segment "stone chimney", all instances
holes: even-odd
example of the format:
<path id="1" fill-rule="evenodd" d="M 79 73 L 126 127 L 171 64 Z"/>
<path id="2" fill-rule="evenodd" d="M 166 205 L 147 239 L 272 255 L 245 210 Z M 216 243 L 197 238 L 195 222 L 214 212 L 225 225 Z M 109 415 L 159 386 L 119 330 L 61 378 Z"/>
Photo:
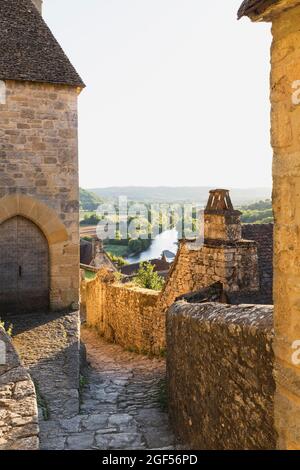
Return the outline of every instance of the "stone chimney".
<path id="1" fill-rule="evenodd" d="M 242 239 L 242 228 L 240 218 L 241 212 L 234 209 L 230 198 L 229 191 L 224 189 L 211 190 L 206 208 L 204 212 L 204 245 L 202 251 L 203 269 L 202 267 L 202 277 L 203 286 L 207 286 L 217 281 L 221 282 L 228 293 L 233 292 L 240 292 L 259 291 L 260 286 L 259 275 L 257 245 L 254 241 Z M 198 267 L 199 273 L 201 272 L 201 268 Z"/>
<path id="2" fill-rule="evenodd" d="M 41 15 L 42 13 L 42 8 L 43 0 L 32 0 L 35 6 L 38 10 L 40 13 Z"/>
<path id="3" fill-rule="evenodd" d="M 242 237 L 241 223 L 240 220 L 241 212 L 234 209 L 229 194 L 229 190 L 223 189 L 217 189 L 215 190 L 211 190 L 207 206 L 204 212 L 204 236 L 205 240 L 221 240 L 231 242 L 239 241 Z"/>

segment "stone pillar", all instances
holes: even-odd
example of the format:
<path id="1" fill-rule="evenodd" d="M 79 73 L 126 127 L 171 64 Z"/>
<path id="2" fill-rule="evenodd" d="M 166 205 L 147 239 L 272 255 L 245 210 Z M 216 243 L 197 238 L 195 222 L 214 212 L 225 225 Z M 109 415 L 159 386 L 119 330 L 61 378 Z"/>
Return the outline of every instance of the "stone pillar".
<path id="1" fill-rule="evenodd" d="M 273 203 L 275 222 L 274 263 L 274 296 L 275 352 L 276 360 L 275 373 L 276 387 L 275 410 L 275 423 L 278 434 L 278 449 L 300 449 L 300 356 L 299 352 L 300 344 L 300 151 L 300 32 L 300 1 L 290 0 L 273 2 L 271 7 L 265 2 L 253 12 L 244 8 L 251 2 L 244 2 L 240 16 L 245 14 L 255 21 L 272 21 L 273 43 L 271 53 L 271 101 L 272 109 L 271 116 L 272 126 L 271 135 L 274 152 L 273 169 Z"/>
<path id="2" fill-rule="evenodd" d="M 34 4 L 40 13 L 42 14 L 42 8 L 43 0 L 32 0 Z"/>

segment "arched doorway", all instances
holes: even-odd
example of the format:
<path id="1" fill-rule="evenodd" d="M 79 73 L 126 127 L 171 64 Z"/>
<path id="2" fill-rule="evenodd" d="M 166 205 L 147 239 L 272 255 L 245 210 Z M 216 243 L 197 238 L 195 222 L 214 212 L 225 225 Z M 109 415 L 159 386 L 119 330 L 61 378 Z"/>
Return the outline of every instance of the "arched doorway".
<path id="1" fill-rule="evenodd" d="M 39 228 L 32 221 L 20 216 L 15 216 L 3 222 L 0 226 L 0 313 L 19 313 L 47 310 L 49 307 L 49 249 L 47 240 Z"/>

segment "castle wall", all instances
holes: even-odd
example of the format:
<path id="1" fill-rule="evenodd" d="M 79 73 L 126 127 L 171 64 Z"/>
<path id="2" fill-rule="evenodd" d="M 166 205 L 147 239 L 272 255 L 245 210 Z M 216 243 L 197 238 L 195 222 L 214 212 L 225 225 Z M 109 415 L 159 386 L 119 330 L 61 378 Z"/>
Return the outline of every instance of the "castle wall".
<path id="1" fill-rule="evenodd" d="M 37 450 L 39 447 L 39 437 L 37 398 L 34 385 L 29 375 L 22 365 L 10 339 L 1 327 L 0 329 L 0 450 Z"/>
<path id="2" fill-rule="evenodd" d="M 273 328 L 273 306 L 231 306 L 213 303 L 199 304 L 188 304 L 184 302 L 178 302 L 172 306 L 167 315 L 167 374 L 170 418 L 174 430 L 185 446 L 190 449 L 205 450 L 274 449 L 276 445 L 276 433 L 274 425 L 274 402 L 275 384 L 273 376 L 274 354 L 272 349 L 274 333 Z"/>
<path id="3" fill-rule="evenodd" d="M 0 156 L 0 223 L 10 217 L 20 215 L 27 217 L 42 229 L 49 243 L 50 255 L 50 303 L 53 310 L 76 307 L 78 303 L 79 281 L 79 216 L 77 126 L 77 91 L 75 87 L 14 81 L 6 81 L 6 97 L 0 102 L 0 135 L 1 139 Z"/>

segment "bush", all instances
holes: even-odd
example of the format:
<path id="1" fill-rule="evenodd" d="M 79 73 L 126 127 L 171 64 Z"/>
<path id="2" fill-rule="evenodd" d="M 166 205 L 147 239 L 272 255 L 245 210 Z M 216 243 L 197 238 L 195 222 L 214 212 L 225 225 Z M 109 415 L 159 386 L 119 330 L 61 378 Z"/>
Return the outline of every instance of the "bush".
<path id="1" fill-rule="evenodd" d="M 0 329 L 4 330 L 9 336 L 12 336 L 13 326 L 11 323 L 8 327 L 6 327 L 5 322 L 2 321 L 0 317 Z"/>
<path id="2" fill-rule="evenodd" d="M 108 252 L 106 252 L 111 261 L 116 264 L 118 268 L 120 268 L 124 266 L 129 264 L 123 257 L 115 255 L 113 253 L 106 251 Z"/>
<path id="3" fill-rule="evenodd" d="M 154 266 L 148 262 L 140 263 L 140 267 L 134 280 L 136 284 L 140 287 L 157 291 L 161 290 L 164 284 L 164 279 L 156 272 L 154 272 Z"/>

